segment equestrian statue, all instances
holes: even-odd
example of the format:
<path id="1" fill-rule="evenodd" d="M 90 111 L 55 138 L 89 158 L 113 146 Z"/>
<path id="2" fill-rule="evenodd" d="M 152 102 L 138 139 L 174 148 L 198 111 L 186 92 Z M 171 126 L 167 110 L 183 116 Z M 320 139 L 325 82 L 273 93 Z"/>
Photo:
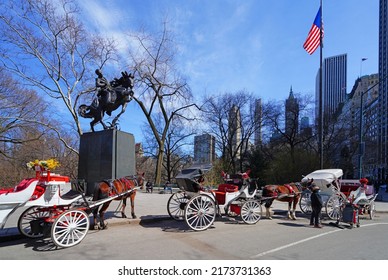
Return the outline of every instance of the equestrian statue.
<path id="1" fill-rule="evenodd" d="M 104 129 L 105 130 L 115 128 L 119 118 L 125 111 L 127 105 L 132 99 L 133 94 L 134 77 L 132 73 L 128 74 L 127 72 L 121 72 L 122 76 L 118 79 L 116 78 L 110 82 L 104 77 L 101 71 L 98 69 L 94 72 L 97 74 L 96 83 L 97 95 L 93 100 L 90 106 L 84 105 L 85 104 L 79 106 L 78 111 L 79 115 L 85 118 L 92 118 L 91 124 L 91 129 L 94 133 L 94 125 L 100 122 Z M 104 114 L 111 116 L 112 112 L 121 106 L 121 111 L 113 120 L 108 127 L 103 121 Z"/>

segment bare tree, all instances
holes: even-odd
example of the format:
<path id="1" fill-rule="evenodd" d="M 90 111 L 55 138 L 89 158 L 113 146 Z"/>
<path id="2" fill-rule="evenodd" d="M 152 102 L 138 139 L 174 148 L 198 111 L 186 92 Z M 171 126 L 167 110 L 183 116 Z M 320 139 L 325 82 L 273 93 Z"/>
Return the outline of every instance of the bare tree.
<path id="1" fill-rule="evenodd" d="M 254 116 L 254 100 L 253 95 L 243 90 L 235 93 L 227 93 L 216 96 L 205 97 L 204 104 L 201 109 L 203 113 L 203 121 L 207 124 L 207 128 L 210 133 L 215 136 L 217 149 L 220 153 L 222 158 L 221 162 L 225 163 L 224 169 L 229 172 L 235 172 L 240 171 L 244 168 L 243 164 L 246 159 L 247 151 L 249 148 L 249 142 L 258 127 L 257 122 L 261 121 Z"/>
<path id="2" fill-rule="evenodd" d="M 191 91 L 185 79 L 180 75 L 178 70 L 175 66 L 175 47 L 171 32 L 169 32 L 165 23 L 160 34 L 152 36 L 143 31 L 132 35 L 133 40 L 138 44 L 139 48 L 130 50 L 130 55 L 134 65 L 134 72 L 138 79 L 135 85 L 135 92 L 133 99 L 140 107 L 146 118 L 157 144 L 156 184 L 160 184 L 165 145 L 171 124 L 175 118 L 180 118 L 188 120 L 195 118 L 191 113 L 191 109 L 195 109 L 196 105 L 192 101 Z"/>
<path id="3" fill-rule="evenodd" d="M 79 140 L 63 130 L 60 123 L 50 120 L 50 124 L 56 127 L 55 131 L 47 127 L 45 123 L 49 122 L 50 116 L 54 113 L 47 102 L 34 91 L 23 87 L 2 69 L 0 67 L 0 185 L 13 185 L 19 182 L 23 178 L 29 177 L 33 174 L 26 169 L 26 163 L 33 160 L 54 157 L 61 162 L 60 171 L 70 175 L 73 178 L 77 177 L 74 171 L 78 162 L 76 154 L 64 146 L 63 142 L 59 141 L 56 131 L 60 131 L 61 137 L 72 146 L 76 146 Z"/>
<path id="4" fill-rule="evenodd" d="M 195 134 L 195 130 L 187 123 L 183 123 L 178 119 L 172 123 L 166 138 L 165 151 L 166 159 L 163 165 L 165 168 L 167 175 L 167 181 L 172 181 L 182 168 L 190 162 L 191 157 L 189 152 L 193 150 L 188 148 L 193 145 L 193 137 Z"/>
<path id="5" fill-rule="evenodd" d="M 94 86 L 90 88 L 91 73 L 90 68 L 101 67 L 113 56 L 114 48 L 112 41 L 102 39 L 98 37 L 89 35 L 84 29 L 77 17 L 79 12 L 74 0 L 60 0 L 56 1 L 44 0 L 11 0 L 0 3 L 0 62 L 7 71 L 19 79 L 24 84 L 35 89 L 38 93 L 50 98 L 52 106 L 57 107 L 58 111 L 65 107 L 65 118 L 72 120 L 72 125 L 80 136 L 82 131 L 77 110 L 79 100 L 83 94 L 94 90 Z M 60 131 L 48 121 L 46 125 L 60 135 Z M 72 148 L 73 152 L 77 152 L 77 149 L 67 144 L 68 148 Z M 60 141 L 65 141 L 64 137 L 59 137 Z"/>
<path id="6" fill-rule="evenodd" d="M 356 156 L 359 151 L 359 130 L 358 123 L 355 124 L 350 112 L 345 112 L 344 114 L 325 116 L 324 131 L 325 131 L 323 139 L 324 141 L 324 164 L 331 167 L 342 168 L 344 172 L 344 177 L 353 178 L 355 170 L 351 159 Z M 368 127 L 367 123 L 366 127 Z"/>
<path id="7" fill-rule="evenodd" d="M 308 95 L 302 97 L 299 93 L 292 101 L 293 101 L 292 105 L 286 107 L 284 101 L 269 101 L 266 105 L 266 111 L 265 126 L 273 133 L 272 144 L 284 147 L 288 152 L 292 164 L 296 164 L 296 148 L 301 146 L 308 147 L 307 143 L 313 141 L 315 136 L 312 131 L 309 133 L 303 133 L 300 129 L 300 120 L 302 115 L 313 117 L 312 108 L 312 98 Z M 314 149 L 315 149 L 315 146 L 309 146 Z"/>
<path id="8" fill-rule="evenodd" d="M 2 69 L 0 67 L 0 155 L 11 159 L 13 156 L 12 152 L 17 145 L 21 145 L 33 141 L 38 140 L 42 138 L 47 129 L 37 123 L 32 124 L 32 120 L 42 120 L 46 119 L 49 112 L 48 109 L 48 104 L 33 91 L 22 87 L 9 75 Z"/>
<path id="9" fill-rule="evenodd" d="M 166 138 L 164 149 L 164 158 L 162 166 L 163 166 L 162 174 L 163 180 L 172 182 L 172 180 L 179 172 L 191 159 L 190 154 L 193 150 L 188 148 L 193 145 L 193 137 L 196 133 L 194 128 L 188 123 L 184 123 L 182 119 L 178 118 L 171 122 Z M 154 158 L 158 158 L 156 153 L 158 145 L 151 130 L 146 130 L 144 134 L 147 146 L 143 148 Z"/>

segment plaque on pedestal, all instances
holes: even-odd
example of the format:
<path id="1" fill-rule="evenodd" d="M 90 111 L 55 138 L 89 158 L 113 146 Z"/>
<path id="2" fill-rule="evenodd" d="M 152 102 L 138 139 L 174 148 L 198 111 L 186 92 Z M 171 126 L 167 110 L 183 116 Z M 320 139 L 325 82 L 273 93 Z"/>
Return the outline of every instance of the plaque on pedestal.
<path id="1" fill-rule="evenodd" d="M 135 142 L 134 137 L 132 134 L 112 129 L 95 132 L 85 133 L 80 137 L 78 180 L 84 180 L 87 184 L 87 189 L 86 194 L 93 194 L 94 184 L 106 179 L 114 179 L 136 174 L 135 155 Z"/>

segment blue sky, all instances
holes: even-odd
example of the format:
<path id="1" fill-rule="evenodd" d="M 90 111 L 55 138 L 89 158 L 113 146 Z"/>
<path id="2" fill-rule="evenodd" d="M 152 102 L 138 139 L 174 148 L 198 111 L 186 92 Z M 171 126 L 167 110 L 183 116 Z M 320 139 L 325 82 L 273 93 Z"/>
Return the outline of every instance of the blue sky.
<path id="1" fill-rule="evenodd" d="M 287 99 L 291 85 L 295 93 L 315 95 L 315 80 L 319 65 L 319 49 L 311 56 L 302 47 L 319 7 L 319 0 L 186 0 L 79 0 L 79 4 L 84 10 L 84 22 L 88 28 L 119 39 L 124 32 L 135 31 L 143 25 L 150 30 L 160 30 L 163 19 L 168 15 L 170 27 L 174 30 L 179 49 L 178 59 L 180 72 L 188 77 L 188 81 L 195 96 L 228 92 L 235 92 L 243 88 L 266 101 Z M 349 92 L 360 74 L 372 74 L 378 72 L 378 32 L 379 0 L 323 0 L 323 15 L 325 35 L 323 53 L 325 57 L 348 53 L 348 76 L 347 91 Z M 122 129 L 134 133 L 136 138 L 142 137 L 135 126 L 129 125 L 135 114 L 131 114 Z M 133 103 L 128 110 L 136 111 Z M 363 62 L 361 68 L 361 58 L 369 58 Z M 142 117 L 138 116 L 137 125 Z"/>

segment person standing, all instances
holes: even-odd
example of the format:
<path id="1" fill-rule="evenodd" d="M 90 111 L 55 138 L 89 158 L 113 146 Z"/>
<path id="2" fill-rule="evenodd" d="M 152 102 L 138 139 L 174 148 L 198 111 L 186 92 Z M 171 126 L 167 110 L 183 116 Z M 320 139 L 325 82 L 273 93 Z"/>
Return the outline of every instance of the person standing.
<path id="1" fill-rule="evenodd" d="M 316 184 L 312 183 L 311 188 L 312 192 L 311 197 L 311 203 L 312 211 L 310 221 L 310 225 L 315 227 L 316 228 L 322 228 L 320 221 L 321 212 L 323 204 L 322 198 L 319 192 L 320 192 L 320 188 Z"/>

